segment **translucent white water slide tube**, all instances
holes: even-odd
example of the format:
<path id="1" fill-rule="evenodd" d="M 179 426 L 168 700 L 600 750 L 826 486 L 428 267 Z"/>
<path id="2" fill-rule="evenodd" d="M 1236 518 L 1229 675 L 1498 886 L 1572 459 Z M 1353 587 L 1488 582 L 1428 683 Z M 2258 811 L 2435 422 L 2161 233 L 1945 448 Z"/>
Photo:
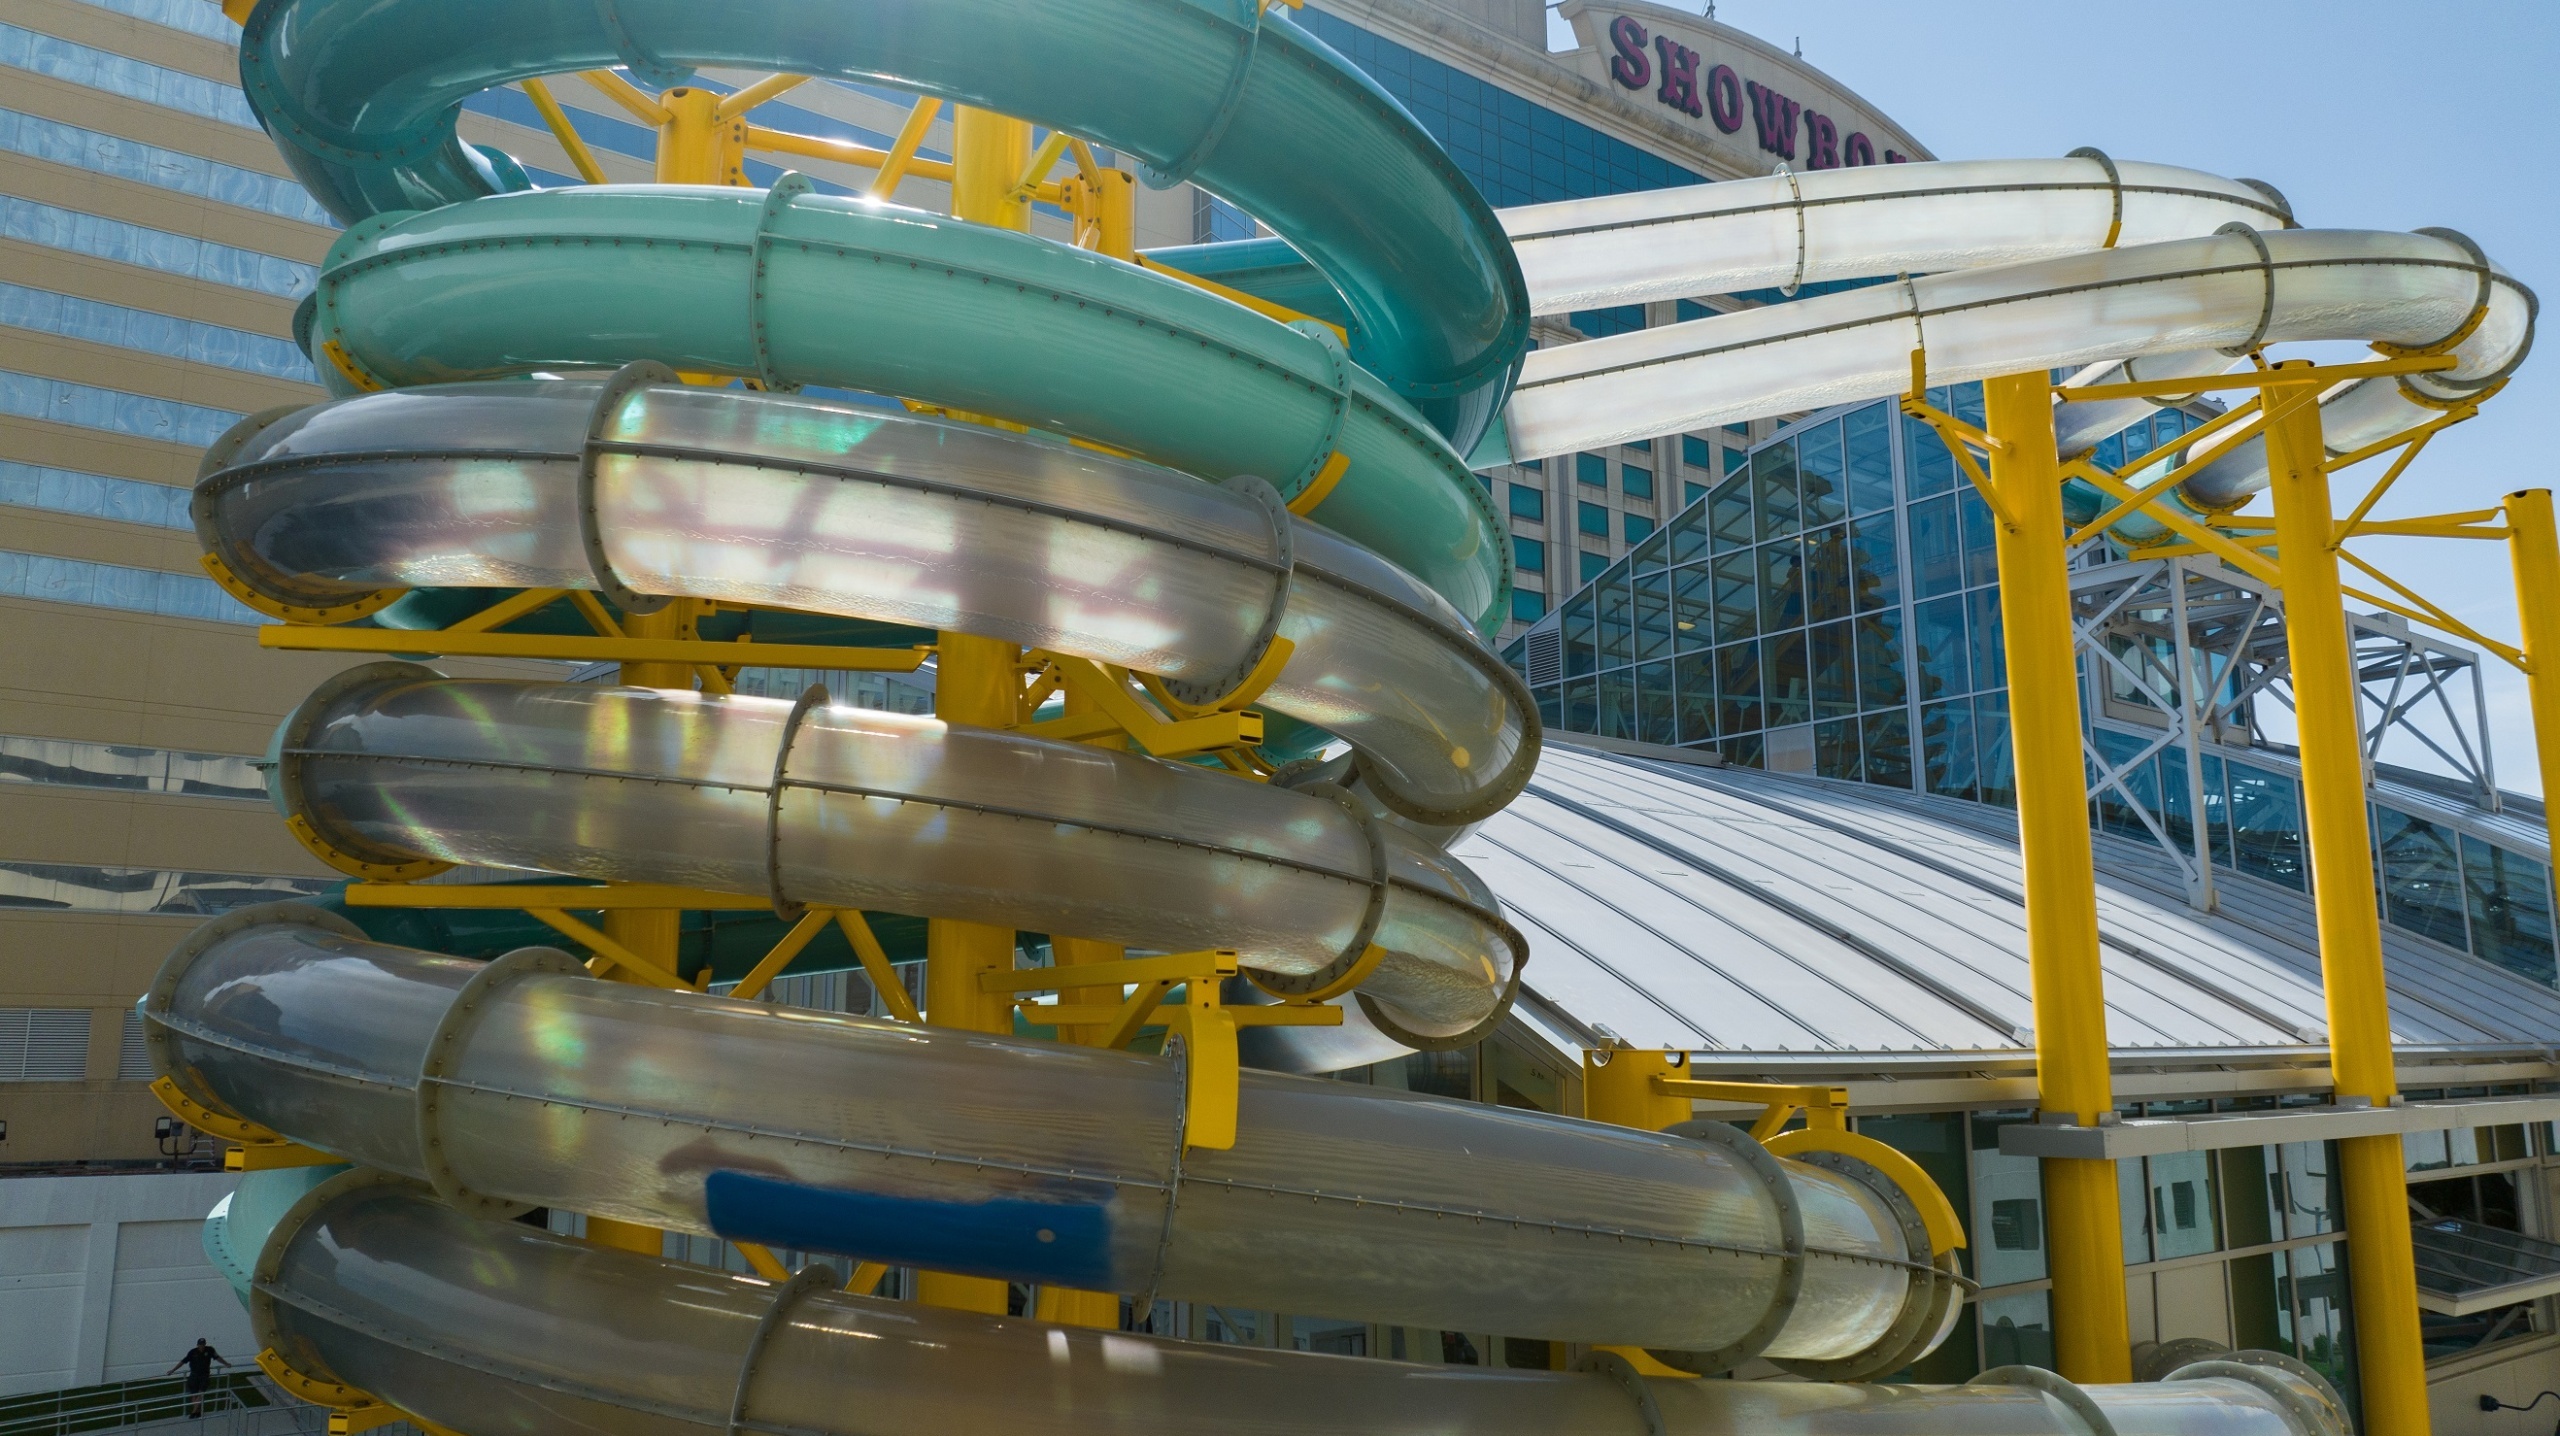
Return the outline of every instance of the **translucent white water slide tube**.
<path id="1" fill-rule="evenodd" d="M 1937 274 L 2208 235 L 2232 222 L 2266 230 L 2292 227 L 2290 206 L 2271 186 L 2168 165 L 2113 161 L 2086 150 L 2068 158 L 1959 161 L 1834 169 L 1518 207 L 1497 212 L 1519 258 L 1534 313 L 1553 314 L 1609 306 L 1904 273 Z"/>
<path id="2" fill-rule="evenodd" d="M 1912 1203 L 1883 1171 L 1830 1153 L 1811 1163 L 1775 1159 L 1734 1126 L 1701 1122 L 1690 1137 L 1246 1070 L 1232 1150 L 1182 1149 L 1183 1075 L 1165 1059 L 817 1013 L 593 980 L 557 951 L 528 948 L 490 965 L 370 942 L 333 915 L 284 904 L 231 915 L 201 929 L 171 957 L 144 1004 L 158 1065 L 195 1099 L 363 1165 L 420 1178 L 486 1216 L 495 1204 L 551 1205 L 666 1228 L 1008 1279 L 1418 1326 L 1646 1346 L 1704 1372 L 1764 1356 L 1809 1375 L 1865 1379 L 1898 1369 L 1945 1337 L 1962 1300 Z"/>
<path id="3" fill-rule="evenodd" d="M 1265 486 L 1210 486 L 1181 473 L 1032 436 L 781 395 L 693 387 L 634 374 L 617 383 L 528 381 L 395 391 L 331 403 L 234 430 L 197 495 L 199 538 L 246 582 L 282 602 L 322 608 L 383 587 L 607 587 L 836 614 L 995 637 L 1156 674 L 1193 701 L 1215 701 L 1245 679 L 1276 637 L 1294 648 L 1259 704 L 1334 733 L 1359 753 L 1359 781 L 1395 813 L 1427 825 L 1471 823 L 1509 803 L 1535 766 L 1537 716 L 1525 689 L 1443 598 L 1377 555 L 1285 510 Z"/>
<path id="4" fill-rule="evenodd" d="M 308 1180 L 287 1172 L 256 1174 L 213 1227 L 223 1263 L 253 1277 L 256 1333 L 299 1368 L 352 1384 L 438 1424 L 474 1431 L 576 1431 L 654 1436 L 749 1432 L 815 1436 L 1026 1430 L 1065 1436 L 1217 1430 L 1291 1436 L 1946 1436 L 2348 1436 L 2348 1421 L 2324 1381 L 2279 1356 L 2195 1363 L 2154 1384 L 2079 1387 L 2043 1371 L 2004 1367 L 1960 1388 L 1643 1378 L 1611 1356 L 1587 1373 L 1492 1371 L 1175 1341 L 889 1303 L 832 1291 L 815 1278 L 778 1284 L 595 1247 L 519 1225 L 471 1221 L 413 1184 L 367 1172 L 333 1177 L 277 1216 L 262 1210 Z"/>
<path id="5" fill-rule="evenodd" d="M 412 663 L 373 663 L 319 687 L 278 730 L 269 785 L 278 807 L 342 853 L 394 865 L 427 860 L 771 896 L 778 909 L 800 904 L 926 914 L 1167 951 L 1233 948 L 1246 968 L 1323 985 L 1350 975 L 1373 945 L 1382 951 L 1356 991 L 1371 1022 L 1409 1046 L 1442 1047 L 1476 1041 L 1508 1011 L 1527 948 L 1479 879 L 1436 847 L 1350 798 L 1242 781 L 1216 771 L 1072 743 L 867 709 L 644 688 L 449 678 Z"/>
<path id="6" fill-rule="evenodd" d="M 2361 443 L 2370 429 L 2398 433 L 2504 378 L 2529 349 L 2535 304 L 2531 292 L 2496 270 L 2460 235 L 2336 230 L 2248 231 L 1944 273 L 1534 352 L 1506 415 L 1511 454 L 1533 457 L 1776 413 L 1809 410 L 1907 392 L 1914 349 L 1922 351 L 1931 383 L 1956 383 L 2014 373 L 2289 341 L 2350 340 L 2419 349 L 2446 347 L 2457 363 L 2450 371 L 2363 383 L 2328 405 L 2330 431 L 2340 443 Z M 2207 507 L 2265 483 L 2236 462 Z"/>

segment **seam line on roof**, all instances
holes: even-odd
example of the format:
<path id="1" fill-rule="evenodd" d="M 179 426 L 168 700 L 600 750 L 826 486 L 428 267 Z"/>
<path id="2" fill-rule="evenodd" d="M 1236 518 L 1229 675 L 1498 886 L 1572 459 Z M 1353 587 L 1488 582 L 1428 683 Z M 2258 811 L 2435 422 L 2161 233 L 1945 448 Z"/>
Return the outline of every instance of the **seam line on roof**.
<path id="1" fill-rule="evenodd" d="M 1907 963 L 1877 945 L 1694 852 L 1650 834 L 1533 781 L 1526 791 L 1552 804 L 1662 854 L 1689 865 L 1737 891 L 1829 937 L 1928 992 L 1997 1033 L 2006 1034 L 2011 1041 L 2026 1044 L 2029 1039 L 2012 1021 L 1958 990 Z"/>
<path id="2" fill-rule="evenodd" d="M 1678 1010 L 1662 1000 L 1647 987 L 1635 981 L 1606 960 L 1531 913 L 1506 903 L 1504 907 L 1524 923 L 1576 953 L 1595 967 L 1607 974 L 1689 1032 L 1705 1050 L 1722 1050 L 1711 1035 L 1683 1016 Z M 1495 840 L 1487 840 L 1509 852 L 1513 857 L 1554 877 L 1559 877 L 1534 859 Z M 1574 1023 L 1587 1029 L 1590 1025 L 1575 1017 Z"/>
<path id="3" fill-rule="evenodd" d="M 2502 1042 L 2533 1042 L 2531 1035 L 2494 1027 L 2478 1013 L 2439 1002 L 2422 987 L 2402 977 L 2395 978 L 2386 964 L 2386 988 L 2394 999 L 2434 1015 L 2440 1028 L 2448 1033 L 2467 1028 Z M 2223 906 L 2209 915 L 2254 937 L 2302 952 L 2313 966 L 2305 978 L 2315 989 L 2320 985 L 2316 936 L 2307 943 L 2241 910 Z M 1886 791 L 1881 796 L 1897 800 L 1891 806 L 1909 815 L 1948 822 L 2005 847 L 2015 847 L 2015 836 L 1997 832 L 1981 824 L 1962 822 L 1922 804 L 1916 795 L 1906 796 Z M 1796 812 L 1783 801 L 1712 783 L 1703 772 L 1694 776 L 1666 765 L 1657 771 L 1695 786 L 1710 787 L 1741 802 L 1764 803 L 1778 811 Z M 2112 879 L 2182 902 L 2183 894 L 2142 872 L 2106 873 Z M 2326 1042 L 2292 1023 L 2255 1010 L 2248 1002 L 2226 998 L 2230 1004 L 2308 1042 Z M 2241 873 L 2223 875 L 2241 877 L 2269 896 L 2302 900 L 2306 896 Z M 2161 960 L 2138 950 L 2120 945 L 2117 949 L 2155 966 Z M 1884 848 L 1897 845 L 1852 830 L 1852 836 Z M 2451 957 L 2467 963 L 2479 962 L 2470 955 L 2446 949 Z M 1810 814 L 1796 813 L 1808 821 L 1829 826 L 1826 820 Z M 1956 873 L 1975 886 L 1984 886 L 1974 874 Z M 2221 990 L 2190 981 L 2201 990 L 2221 995 Z M 2101 941 L 2115 947 L 2119 940 L 2107 938 L 2102 929 Z M 2022 895 L 1999 894 L 2022 905 Z M 2397 935 L 2386 931 L 2386 940 Z"/>
<path id="4" fill-rule="evenodd" d="M 1877 849 L 2024 909 L 2024 892 L 1938 859 L 1890 839 L 1857 831 L 1844 824 L 1777 799 L 1742 791 L 1709 781 L 1667 774 L 1737 800 L 1769 808 L 1789 817 Z M 2109 934 L 2102 925 L 2099 930 L 2100 946 L 2119 953 L 2183 987 L 2215 997 L 2232 1008 L 2300 1041 L 2315 1041 L 2314 1035 L 2292 1020 L 2276 1014 L 2247 998 L 2179 967 L 2146 948 L 2120 936 Z M 2227 1038 L 2237 1042 L 2241 1036 L 2216 1023 Z"/>

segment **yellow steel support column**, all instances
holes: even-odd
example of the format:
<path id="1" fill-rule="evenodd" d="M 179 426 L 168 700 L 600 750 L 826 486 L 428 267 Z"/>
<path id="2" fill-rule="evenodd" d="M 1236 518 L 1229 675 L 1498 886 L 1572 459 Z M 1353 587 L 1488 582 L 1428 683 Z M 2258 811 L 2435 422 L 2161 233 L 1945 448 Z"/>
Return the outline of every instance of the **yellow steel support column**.
<path id="1" fill-rule="evenodd" d="M 724 153 L 733 162 L 738 150 L 721 142 L 725 131 L 736 127 L 718 118 L 719 97 L 698 87 L 668 90 L 659 98 L 670 119 L 658 130 L 654 177 L 665 183 L 723 184 Z M 602 915 L 605 935 L 670 976 L 678 967 L 681 912 L 673 909 L 614 909 Z M 700 604 L 678 598 L 651 615 L 624 614 L 620 620 L 624 635 L 637 638 L 691 638 Z M 663 1233 L 649 1226 L 589 1216 L 587 1239 L 602 1245 L 656 1256 L 662 1251 Z M 695 688 L 695 669 L 683 663 L 642 662 L 622 664 L 618 677 L 624 685 L 689 690 Z M 634 982 L 643 980 L 618 965 L 607 968 L 604 980 Z"/>
<path id="2" fill-rule="evenodd" d="M 2113 1110 L 2088 807 L 2055 432 L 2048 378 L 2040 372 L 1985 381 L 1986 428 L 1993 441 L 1989 474 L 1998 501 L 1997 550 L 2022 851 L 2040 1111 L 2092 1126 Z M 2132 1379 L 2116 1166 L 2108 1160 L 2045 1159 L 2043 1168 L 2057 1361 L 2063 1375 L 2078 1382 L 2115 1383 Z"/>
<path id="3" fill-rule="evenodd" d="M 2321 380 L 2309 364 L 2291 360 L 2278 370 L 2302 368 L 2305 382 L 2268 388 L 2268 450 L 2312 876 L 2336 1096 L 2386 1106 L 2398 1093 L 2380 940 L 2356 683 L 2345 615 L 2318 397 Z M 2425 1436 L 2430 1426 L 2402 1143 L 2395 1135 L 2339 1140 L 2355 1330 L 2366 1429 L 2384 1436 Z"/>
<path id="4" fill-rule="evenodd" d="M 2556 524 L 2551 490 L 2535 489 L 2508 494 L 2504 500 L 2517 596 L 2522 645 L 2539 767 L 2546 795 L 2560 795 L 2560 524 Z M 2560 833 L 2560 801 L 2549 807 L 2550 832 Z M 2560 841 L 2552 849 L 2560 854 Z"/>
<path id="5" fill-rule="evenodd" d="M 933 1025 L 989 1032 L 1012 1031 L 1010 995 L 981 992 L 978 974 L 1011 968 L 1015 934 L 1006 928 L 934 918 L 928 922 L 925 1019 Z M 953 200 L 956 219 L 1027 231 L 1030 207 L 1009 194 L 1030 156 L 1029 124 L 987 111 L 963 106 L 956 113 Z M 948 631 L 939 634 L 935 711 L 948 722 L 1010 728 L 1020 720 L 1020 649 L 998 640 Z M 927 1304 L 1003 1315 L 1007 1309 L 1007 1287 L 999 1280 L 920 1272 L 918 1295 Z"/>
<path id="6" fill-rule="evenodd" d="M 665 184 L 743 185 L 743 157 L 747 124 L 743 117 L 723 118 L 719 113 L 720 96 L 700 87 L 680 87 L 663 92 L 658 101 L 670 118 L 659 128 L 654 179 Z"/>

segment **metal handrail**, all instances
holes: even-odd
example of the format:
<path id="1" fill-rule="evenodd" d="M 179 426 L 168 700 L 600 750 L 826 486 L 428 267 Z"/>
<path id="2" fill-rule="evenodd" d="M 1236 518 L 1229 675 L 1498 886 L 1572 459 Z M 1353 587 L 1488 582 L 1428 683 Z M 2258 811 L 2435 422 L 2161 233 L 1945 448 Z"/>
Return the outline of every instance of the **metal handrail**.
<path id="1" fill-rule="evenodd" d="M 0 1436 L 70 1436 L 190 1418 L 191 1398 L 181 1377 L 156 1377 L 0 1398 Z M 307 1424 L 316 1432 L 325 1424 L 325 1413 L 310 1407 L 313 1423 L 300 1421 L 299 1404 L 252 1375 L 234 1374 L 219 1378 L 202 1396 L 203 1419 L 225 1418 L 226 1436 L 250 1436 L 239 1417 L 271 1411 L 298 1430 Z M 267 1423 L 257 1423 L 263 1436 Z"/>

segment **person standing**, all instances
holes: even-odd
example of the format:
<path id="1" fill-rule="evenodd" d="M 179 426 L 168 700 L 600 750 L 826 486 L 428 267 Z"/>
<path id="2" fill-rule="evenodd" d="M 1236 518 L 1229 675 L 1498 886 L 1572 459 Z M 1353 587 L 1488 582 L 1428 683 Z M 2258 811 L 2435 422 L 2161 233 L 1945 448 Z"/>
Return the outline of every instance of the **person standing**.
<path id="1" fill-rule="evenodd" d="M 184 1387 L 188 1402 L 190 1417 L 201 1418 L 215 1366 L 231 1366 L 205 1338 L 199 1337 L 196 1343 L 165 1374 L 174 1374 L 183 1366 L 187 1371 Z"/>

